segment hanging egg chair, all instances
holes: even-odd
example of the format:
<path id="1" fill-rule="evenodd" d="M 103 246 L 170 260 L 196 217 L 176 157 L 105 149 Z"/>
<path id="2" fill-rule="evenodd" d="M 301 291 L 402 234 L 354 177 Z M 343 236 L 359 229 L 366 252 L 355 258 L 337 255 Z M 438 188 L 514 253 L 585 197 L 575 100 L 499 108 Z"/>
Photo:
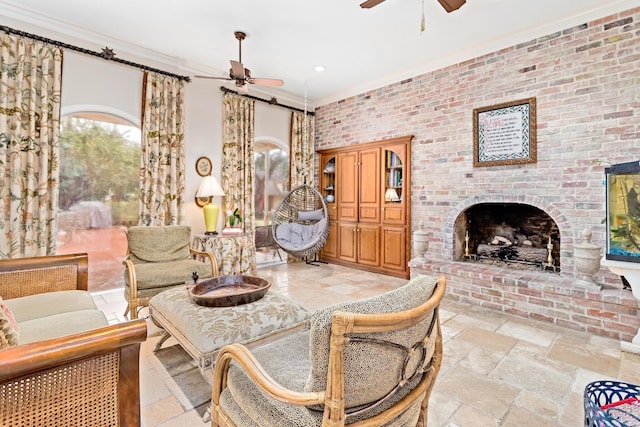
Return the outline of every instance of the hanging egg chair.
<path id="1" fill-rule="evenodd" d="M 292 190 L 281 202 L 273 213 L 272 226 L 272 233 L 275 241 L 283 250 L 292 255 L 307 260 L 312 255 L 317 262 L 317 254 L 326 243 L 329 231 L 328 208 L 321 194 L 314 188 L 304 183 Z"/>

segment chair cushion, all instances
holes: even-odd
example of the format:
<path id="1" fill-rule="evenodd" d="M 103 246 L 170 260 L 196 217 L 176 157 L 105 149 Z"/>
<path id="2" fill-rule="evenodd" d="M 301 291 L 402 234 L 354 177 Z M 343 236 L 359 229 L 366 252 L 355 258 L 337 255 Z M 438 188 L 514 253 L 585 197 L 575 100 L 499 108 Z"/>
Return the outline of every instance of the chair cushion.
<path id="1" fill-rule="evenodd" d="M 436 285 L 436 278 L 421 275 L 412 279 L 399 289 L 371 298 L 339 304 L 316 311 L 310 321 L 310 346 L 313 350 L 310 357 L 311 371 L 304 391 L 317 391 L 326 389 L 332 317 L 335 311 L 370 314 L 398 312 L 414 308 L 424 303 L 431 297 Z M 381 398 L 396 386 L 404 361 L 405 353 L 394 348 L 354 342 L 345 347 L 345 404 L 347 409 L 366 404 Z M 375 334 L 357 334 L 361 337 L 373 337 L 394 342 L 409 348 L 423 339 L 433 317 L 433 313 L 422 321 L 405 329 Z M 417 354 L 409 361 L 409 370 L 416 367 L 419 355 Z M 394 375 L 380 375 L 380 372 L 390 372 Z M 434 350 L 435 342 L 433 342 L 430 351 Z"/>
<path id="2" fill-rule="evenodd" d="M 196 271 L 201 279 L 212 278 L 212 269 L 210 264 L 190 259 L 185 260 L 165 262 L 135 264 L 135 268 L 137 287 L 140 290 L 159 288 L 184 284 L 187 282 L 192 282 L 192 273 Z M 126 271 L 124 276 L 126 286 L 130 286 Z"/>
<path id="3" fill-rule="evenodd" d="M 305 211 L 299 211 L 298 214 L 298 220 L 301 221 L 317 221 L 323 219 L 324 215 L 324 210 L 322 209 L 317 209 L 319 210 Z"/>
<path id="4" fill-rule="evenodd" d="M 321 426 L 323 413 L 303 406 L 296 406 L 281 402 L 263 393 L 249 377 L 244 370 L 232 362 L 227 380 L 227 387 L 221 395 L 220 405 L 236 425 L 246 427 L 295 427 L 304 426 L 308 427 Z M 266 372 L 278 383 L 291 390 L 303 391 L 310 369 L 309 330 L 304 330 L 262 347 L 252 350 L 252 353 Z M 399 417 L 387 423 L 383 427 L 403 427 L 416 425 L 420 411 L 421 398 Z M 381 405 L 374 413 L 378 413 L 396 403 L 404 395 L 398 395 Z M 349 419 L 347 424 L 366 418 L 365 414 Z M 412 387 L 407 387 L 408 392 Z"/>
<path id="5" fill-rule="evenodd" d="M 12 311 L 4 302 L 4 301 L 0 296 L 0 350 L 8 347 L 17 345 L 19 338 L 19 327 Z"/>
<path id="6" fill-rule="evenodd" d="M 65 291 L 49 292 L 22 297 L 9 299 L 4 302 L 11 308 L 19 324 L 26 321 L 57 314 L 82 310 L 97 310 L 95 303 L 89 292 L 81 290 L 71 290 Z"/>
<path id="7" fill-rule="evenodd" d="M 108 325 L 108 321 L 102 311 L 96 310 L 78 310 L 80 311 L 67 312 L 34 319 L 19 323 L 21 332 L 19 345 L 26 344 L 43 340 L 55 338 L 87 331 Z"/>
<path id="8" fill-rule="evenodd" d="M 135 263 L 142 262 L 165 262 L 189 259 L 190 253 L 189 245 L 191 234 L 191 228 L 187 226 L 176 225 L 176 226 L 153 227 L 139 226 L 131 226 L 127 231 L 128 248 L 131 260 Z"/>
<path id="9" fill-rule="evenodd" d="M 298 251 L 312 247 L 322 235 L 326 226 L 326 219 L 323 218 L 317 222 L 311 224 L 289 223 L 285 223 L 281 224 L 276 227 L 276 238 L 279 244 L 285 249 Z"/>
<path id="10" fill-rule="evenodd" d="M 311 410 L 307 408 L 290 405 L 279 401 L 261 392 L 245 371 L 232 363 L 227 380 L 227 387 L 221 395 L 221 405 L 237 426 L 241 425 L 247 427 L 277 427 L 320 426 L 322 422 L 322 412 Z M 268 374 L 277 382 L 287 388 L 296 391 L 302 391 L 304 387 L 310 369 L 309 356 L 309 332 L 305 330 L 294 334 L 262 347 L 252 350 L 253 354 Z"/>

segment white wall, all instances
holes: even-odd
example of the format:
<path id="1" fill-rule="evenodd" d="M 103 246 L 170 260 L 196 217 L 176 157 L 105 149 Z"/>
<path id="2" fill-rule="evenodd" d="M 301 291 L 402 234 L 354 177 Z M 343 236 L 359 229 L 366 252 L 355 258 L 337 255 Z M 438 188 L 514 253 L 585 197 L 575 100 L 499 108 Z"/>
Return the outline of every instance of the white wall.
<path id="1" fill-rule="evenodd" d="M 256 102 L 255 107 L 255 125 L 254 134 L 255 140 L 260 140 L 265 138 L 276 139 L 289 145 L 290 137 L 290 130 L 291 110 L 284 108 L 273 106 L 263 102 Z"/>
<path id="2" fill-rule="evenodd" d="M 142 73 L 136 69 L 71 51 L 64 51 L 63 56 L 62 111 L 63 115 L 80 110 L 96 110 L 110 112 L 116 115 L 123 116 L 137 126 L 140 126 L 142 78 Z"/>

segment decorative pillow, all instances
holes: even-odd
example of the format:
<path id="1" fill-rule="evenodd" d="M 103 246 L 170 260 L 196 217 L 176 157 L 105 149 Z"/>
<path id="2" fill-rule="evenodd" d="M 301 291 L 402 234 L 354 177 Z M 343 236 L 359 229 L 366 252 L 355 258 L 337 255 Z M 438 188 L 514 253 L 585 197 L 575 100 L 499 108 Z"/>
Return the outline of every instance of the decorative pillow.
<path id="1" fill-rule="evenodd" d="M 18 345 L 19 332 L 19 328 L 12 311 L 3 301 L 2 297 L 0 297 L 0 349 Z"/>
<path id="2" fill-rule="evenodd" d="M 301 221 L 315 221 L 323 219 L 324 215 L 323 209 L 317 209 L 319 210 L 307 211 L 299 211 L 298 214 L 298 220 Z"/>

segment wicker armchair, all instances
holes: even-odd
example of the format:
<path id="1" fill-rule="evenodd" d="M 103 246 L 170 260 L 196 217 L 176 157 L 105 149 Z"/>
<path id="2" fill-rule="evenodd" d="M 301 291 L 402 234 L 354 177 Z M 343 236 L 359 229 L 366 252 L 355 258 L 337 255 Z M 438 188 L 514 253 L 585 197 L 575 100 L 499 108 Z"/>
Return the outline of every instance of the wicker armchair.
<path id="1" fill-rule="evenodd" d="M 146 339 L 146 324 L 144 320 L 139 320 L 108 326 L 77 334 L 11 347 L 0 352 L 0 426 L 75 426 L 80 427 L 111 426 L 134 427 L 140 426 L 139 344 Z"/>
<path id="2" fill-rule="evenodd" d="M 212 426 L 245 427 L 354 426 L 426 426 L 429 397 L 441 365 L 442 345 L 438 308 L 445 291 L 446 279 L 418 276 L 399 289 L 373 298 L 336 305 L 313 313 L 309 330 L 294 334 L 251 352 L 240 344 L 231 344 L 220 351 L 215 365 L 212 399 Z"/>
<path id="3" fill-rule="evenodd" d="M 150 298 L 163 291 L 179 285 L 182 286 L 192 279 L 192 275 L 195 271 L 201 280 L 218 276 L 218 264 L 212 253 L 193 249 L 190 244 L 191 230 L 189 226 L 175 226 L 154 227 L 136 226 L 130 227 L 127 232 L 128 251 L 123 263 L 125 267 L 125 298 L 128 303 L 124 316 L 130 315 L 131 320 L 137 318 L 139 308 L 147 306 Z M 202 257 L 206 262 L 198 260 Z"/>
<path id="4" fill-rule="evenodd" d="M 96 309 L 87 290 L 88 254 L 73 254 L 52 256 L 0 260 L 0 293 L 8 307 L 13 307 L 13 313 L 20 326 L 20 338 L 16 345 L 0 350 L 0 426 L 117 426 L 140 427 L 139 351 L 141 342 L 146 341 L 146 323 L 143 319 L 109 326 L 103 314 Z M 35 328 L 37 336 L 50 334 L 47 338 L 33 340 Z M 42 321 L 36 318 L 39 314 L 43 315 Z M 46 311 L 51 312 L 51 317 L 46 317 Z M 74 329 L 77 333 L 64 332 Z"/>

